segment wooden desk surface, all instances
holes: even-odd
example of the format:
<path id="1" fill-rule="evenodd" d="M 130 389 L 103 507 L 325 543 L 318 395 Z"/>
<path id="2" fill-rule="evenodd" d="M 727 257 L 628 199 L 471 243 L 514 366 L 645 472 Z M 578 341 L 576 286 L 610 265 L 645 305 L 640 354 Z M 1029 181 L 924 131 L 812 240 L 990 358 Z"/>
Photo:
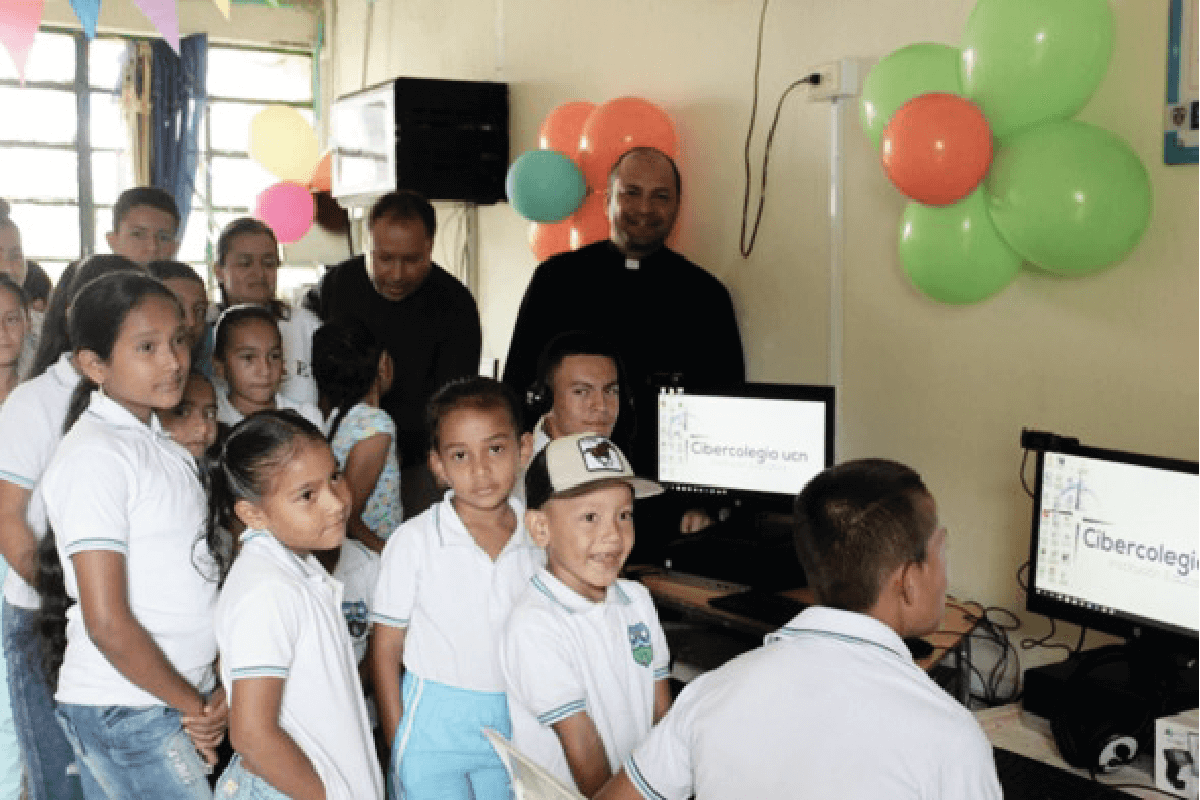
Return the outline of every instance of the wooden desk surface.
<path id="1" fill-rule="evenodd" d="M 727 595 L 747 588 L 739 584 L 712 580 L 682 573 L 654 569 L 639 574 L 638 578 L 650 591 L 655 601 L 666 607 L 672 608 L 689 617 L 716 624 L 742 633 L 763 636 L 776 630 L 777 626 L 716 608 L 707 603 L 712 598 Z M 927 670 L 938 664 L 973 631 L 984 609 L 972 601 L 962 602 L 949 597 L 941 628 L 924 638 L 935 648 L 931 654 L 917 663 Z M 780 593 L 812 605 L 815 599 L 810 589 L 791 589 Z"/>

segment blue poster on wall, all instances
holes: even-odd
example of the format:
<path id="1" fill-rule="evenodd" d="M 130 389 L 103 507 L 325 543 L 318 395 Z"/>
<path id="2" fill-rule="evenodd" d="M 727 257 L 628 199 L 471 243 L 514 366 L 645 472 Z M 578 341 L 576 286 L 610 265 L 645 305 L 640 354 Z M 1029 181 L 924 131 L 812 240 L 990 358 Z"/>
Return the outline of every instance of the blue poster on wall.
<path id="1" fill-rule="evenodd" d="M 1200 141 L 1200 90 L 1197 60 L 1197 6 L 1200 0 L 1171 0 L 1170 9 L 1166 99 L 1164 127 L 1164 161 L 1168 164 L 1197 164 Z"/>

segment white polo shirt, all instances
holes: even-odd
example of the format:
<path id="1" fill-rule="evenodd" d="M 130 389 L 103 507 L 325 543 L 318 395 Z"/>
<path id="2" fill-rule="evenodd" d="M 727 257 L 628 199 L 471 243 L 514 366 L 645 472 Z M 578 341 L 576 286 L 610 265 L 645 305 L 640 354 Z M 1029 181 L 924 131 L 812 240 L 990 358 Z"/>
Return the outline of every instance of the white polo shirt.
<path id="1" fill-rule="evenodd" d="M 285 368 L 283 380 L 279 392 L 294 402 L 316 406 L 318 399 L 318 391 L 311 364 L 312 340 L 313 334 L 321 325 L 320 319 L 305 307 L 293 305 L 287 318 L 278 319 Z"/>
<path id="2" fill-rule="evenodd" d="M 314 424 L 323 434 L 327 432 L 325 421 L 316 405 L 309 403 L 299 403 L 278 392 L 274 398 L 276 408 L 293 410 Z M 245 416 L 230 402 L 226 389 L 217 390 L 217 421 L 231 427 L 240 422 Z"/>
<path id="3" fill-rule="evenodd" d="M 38 486 L 62 436 L 62 429 L 71 395 L 80 379 L 71 362 L 71 353 L 65 353 L 41 375 L 16 387 L 0 409 L 0 479 L 30 491 L 26 520 L 31 530 L 39 539 L 45 535 L 46 527 L 45 507 Z M 11 605 L 35 610 L 41 604 L 37 592 L 25 582 L 15 570 L 9 569 L 4 582 L 4 597 Z"/>
<path id="4" fill-rule="evenodd" d="M 383 800 L 384 789 L 357 670 L 357 663 L 341 611 L 343 587 L 310 555 L 302 559 L 264 530 L 248 530 L 241 535 L 243 546 L 230 571 L 217 604 L 214 625 L 220 649 L 222 681 L 230 688 L 230 704 L 238 704 L 238 679 L 275 676 L 285 680 L 278 723 L 309 758 L 324 785 L 328 800 Z"/>
<path id="5" fill-rule="evenodd" d="M 108 550 L 125 556 L 129 608 L 177 671 L 201 692 L 211 687 L 216 644 L 212 629 L 212 614 L 217 592 L 216 570 L 203 537 L 207 503 L 191 454 L 171 439 L 153 415 L 149 427 L 99 391 L 92 393 L 89 406 L 60 443 L 40 485 L 62 564 L 67 595 L 77 601 L 79 593 L 72 555 L 87 551 Z M 161 701 L 120 674 L 90 640 L 78 601 L 67 610 L 67 644 L 56 697 L 59 702 L 95 706 L 161 706 Z"/>
<path id="6" fill-rule="evenodd" d="M 357 661 L 361 662 L 366 653 L 370 629 L 370 609 L 380 569 L 380 557 L 356 539 L 346 538 L 343 542 L 338 562 L 333 571 L 333 577 L 343 585 L 343 597 L 341 604 L 344 619 L 353 647 Z"/>
<path id="7" fill-rule="evenodd" d="M 900 637 L 882 622 L 862 614 L 813 605 L 801 613 L 762 646 L 695 680 L 684 689 L 667 715 L 624 764 L 628 777 L 648 800 L 695 796 L 709 800 L 728 798 L 842 800 L 1001 800 L 990 744 L 973 716 L 916 665 Z"/>
<path id="8" fill-rule="evenodd" d="M 624 758 L 645 738 L 653 724 L 655 684 L 667 677 L 669 669 L 668 646 L 649 593 L 642 585 L 621 579 L 609 587 L 603 602 L 588 601 L 543 568 L 533 577 L 511 613 L 501 645 L 500 662 L 505 677 L 513 728 L 513 745 L 571 787 L 575 784 L 559 740 L 551 725 L 580 712 L 587 712 L 599 733 L 611 769 L 615 774 Z"/>
<path id="9" fill-rule="evenodd" d="M 384 548 L 371 618 L 374 623 L 407 629 L 403 660 L 405 668 L 424 679 L 459 688 L 485 692 L 504 692 L 504 683 L 497 660 L 501 631 L 513 604 L 532 575 L 545 563 L 545 552 L 533 543 L 524 526 L 524 506 L 514 498 L 509 499 L 519 524 L 495 562 L 479 547 L 458 516 L 452 504 L 453 492 L 448 492 L 443 500 L 396 529 Z"/>

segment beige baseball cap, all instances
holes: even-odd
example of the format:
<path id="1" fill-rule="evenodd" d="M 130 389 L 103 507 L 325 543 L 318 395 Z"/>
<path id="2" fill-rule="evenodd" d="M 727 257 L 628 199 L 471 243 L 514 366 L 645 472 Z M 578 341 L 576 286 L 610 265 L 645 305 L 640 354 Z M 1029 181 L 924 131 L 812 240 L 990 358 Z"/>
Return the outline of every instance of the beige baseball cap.
<path id="1" fill-rule="evenodd" d="M 623 453 L 607 438 L 589 433 L 570 435 L 553 440 L 531 461 L 525 477 L 527 504 L 529 508 L 539 509 L 547 500 L 566 495 L 594 483 L 612 480 L 621 480 L 631 486 L 635 498 L 643 498 L 661 494 L 663 490 L 659 483 L 635 476 Z"/>

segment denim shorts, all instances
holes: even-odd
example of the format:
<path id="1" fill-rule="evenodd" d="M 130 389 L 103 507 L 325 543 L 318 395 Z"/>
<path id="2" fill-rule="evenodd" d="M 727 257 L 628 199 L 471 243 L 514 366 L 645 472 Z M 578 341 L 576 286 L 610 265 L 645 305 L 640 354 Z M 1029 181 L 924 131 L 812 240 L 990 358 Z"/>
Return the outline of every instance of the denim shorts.
<path id="1" fill-rule="evenodd" d="M 207 778 L 207 767 L 182 726 L 179 712 L 166 706 L 132 707 L 59 704 L 57 714 L 61 727 L 103 794 L 97 798 L 89 780 L 84 787 L 86 800 L 127 800 L 131 798 L 154 798 L 158 800 L 210 800 L 213 796 Z"/>
<path id="2" fill-rule="evenodd" d="M 76 766 L 75 753 L 55 719 L 55 704 L 41 667 L 36 610 L 19 607 L 3 601 L 2 619 L 4 656 L 7 667 L 7 683 L 20 751 L 26 776 L 29 800 L 81 800 L 84 795 L 80 780 L 90 777 Z"/>
<path id="3" fill-rule="evenodd" d="M 240 755 L 235 755 L 217 783 L 214 797 L 220 800 L 288 800 L 287 796 L 277 790 L 263 779 L 247 770 L 244 766 Z"/>

